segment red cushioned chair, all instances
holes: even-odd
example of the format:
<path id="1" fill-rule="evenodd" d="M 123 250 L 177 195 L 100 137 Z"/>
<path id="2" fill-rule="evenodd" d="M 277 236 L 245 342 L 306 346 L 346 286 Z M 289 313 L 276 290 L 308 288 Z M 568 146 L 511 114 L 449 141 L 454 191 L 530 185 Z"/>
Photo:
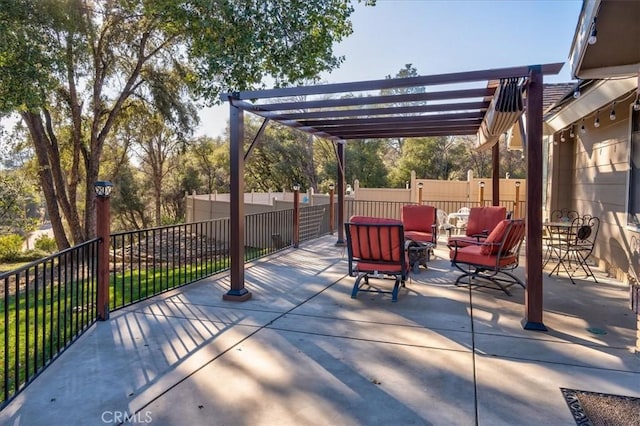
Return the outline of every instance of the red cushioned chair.
<path id="1" fill-rule="evenodd" d="M 463 279 L 468 278 L 467 284 L 481 286 L 489 284 L 494 284 L 508 295 L 512 295 L 508 289 L 511 285 L 517 284 L 524 288 L 525 284 L 511 272 L 519 265 L 519 251 L 525 236 L 525 223 L 523 219 L 506 219 L 501 221 L 487 237 L 484 241 L 472 243 L 465 246 L 459 246 L 455 240 L 450 252 L 450 258 L 454 266 L 464 273 L 457 278 L 455 285 L 459 285 Z"/>
<path id="2" fill-rule="evenodd" d="M 359 216 L 353 216 L 345 225 L 348 255 L 349 276 L 357 276 L 352 292 L 351 297 L 355 299 L 358 291 L 363 291 L 383 293 L 391 293 L 393 302 L 397 301 L 399 286 L 404 283 L 408 275 L 408 264 L 405 253 L 405 245 L 403 224 L 399 220 Z M 385 291 L 378 289 L 372 289 L 369 283 L 369 278 L 383 278 L 388 275 L 395 279 L 393 291 Z M 363 289 L 364 285 L 370 288 Z"/>
<path id="3" fill-rule="evenodd" d="M 450 248 L 457 244 L 458 247 L 462 247 L 475 244 L 484 241 L 486 238 L 497 225 L 506 218 L 506 207 L 502 206 L 489 206 L 485 207 L 472 207 L 469 212 L 469 216 L 465 233 L 465 235 L 449 237 L 448 244 Z"/>
<path id="4" fill-rule="evenodd" d="M 434 206 L 424 205 L 403 205 L 401 212 L 401 220 L 404 227 L 404 238 L 419 242 L 426 242 L 437 243 L 437 211 Z"/>

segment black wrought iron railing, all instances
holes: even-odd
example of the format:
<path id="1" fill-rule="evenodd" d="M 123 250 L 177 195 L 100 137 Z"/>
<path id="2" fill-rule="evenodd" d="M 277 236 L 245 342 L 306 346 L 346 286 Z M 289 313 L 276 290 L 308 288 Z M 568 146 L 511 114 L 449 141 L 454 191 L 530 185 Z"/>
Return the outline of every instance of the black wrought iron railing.
<path id="1" fill-rule="evenodd" d="M 0 367 L 2 382 L 0 389 L 0 409 L 55 359 L 97 319 L 96 303 L 97 287 L 97 260 L 98 240 L 92 240 L 26 265 L 16 270 L 0 274 L 0 340 L 3 346 L 0 352 Z"/>
<path id="2" fill-rule="evenodd" d="M 117 309 L 230 269 L 229 244 L 232 232 L 228 218 L 111 234 L 110 255 L 110 305 L 112 309 Z M 292 246 L 293 230 L 293 210 L 289 209 L 249 215 L 245 216 L 245 261 L 250 261 Z M 325 206 L 300 207 L 300 241 L 307 241 L 329 233 L 329 207 Z"/>

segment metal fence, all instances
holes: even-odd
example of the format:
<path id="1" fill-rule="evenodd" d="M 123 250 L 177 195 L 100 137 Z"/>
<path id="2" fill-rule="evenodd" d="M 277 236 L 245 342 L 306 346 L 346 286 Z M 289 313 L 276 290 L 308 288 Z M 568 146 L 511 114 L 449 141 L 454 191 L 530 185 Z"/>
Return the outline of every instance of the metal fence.
<path id="1" fill-rule="evenodd" d="M 97 287 L 97 260 L 98 240 L 92 240 L 24 266 L 16 270 L 0 274 L 0 339 L 3 343 L 3 347 L 0 351 L 0 365 L 2 381 L 0 392 L 0 409 L 55 359 L 97 319 L 96 303 Z"/>
<path id="2" fill-rule="evenodd" d="M 232 232 L 228 218 L 111 234 L 110 253 L 110 305 L 112 309 L 118 309 L 178 287 L 192 283 L 230 268 L 229 243 Z M 249 215 L 245 216 L 245 261 L 250 261 L 292 246 L 293 230 L 293 209 Z M 329 205 L 300 208 L 300 241 L 307 241 L 329 233 Z"/>

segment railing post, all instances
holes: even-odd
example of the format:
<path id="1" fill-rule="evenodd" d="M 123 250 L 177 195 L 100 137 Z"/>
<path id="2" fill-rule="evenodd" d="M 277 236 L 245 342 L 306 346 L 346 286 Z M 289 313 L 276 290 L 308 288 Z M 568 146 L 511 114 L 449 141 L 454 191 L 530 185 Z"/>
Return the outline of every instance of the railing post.
<path id="1" fill-rule="evenodd" d="M 514 218 L 516 219 L 520 217 L 519 208 L 519 199 L 520 181 L 516 181 L 515 184 L 515 201 L 514 214 Z"/>
<path id="2" fill-rule="evenodd" d="M 330 185 L 329 183 L 329 206 L 330 204 L 329 213 L 329 224 L 330 234 L 333 235 L 334 231 L 335 222 L 334 201 L 334 190 L 335 186 L 332 182 Z"/>
<path id="3" fill-rule="evenodd" d="M 298 249 L 299 243 L 299 230 L 300 226 L 299 207 L 299 195 L 300 185 L 296 183 L 293 186 L 293 247 Z"/>
<path id="4" fill-rule="evenodd" d="M 112 187 L 112 183 L 105 181 L 99 181 L 94 184 L 94 188 L 96 193 L 96 226 L 97 236 L 99 240 L 98 249 L 97 301 L 97 310 L 98 320 L 103 321 L 109 319 L 109 256 L 110 234 L 110 195 Z"/>

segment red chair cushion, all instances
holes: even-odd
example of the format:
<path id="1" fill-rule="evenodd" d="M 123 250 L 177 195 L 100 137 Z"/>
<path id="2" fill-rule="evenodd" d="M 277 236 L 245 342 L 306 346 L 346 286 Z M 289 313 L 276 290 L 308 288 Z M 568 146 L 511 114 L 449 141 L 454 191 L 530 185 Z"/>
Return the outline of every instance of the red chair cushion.
<path id="1" fill-rule="evenodd" d="M 409 239 L 414 241 L 429 242 L 433 241 L 433 234 L 430 232 L 409 231 L 405 231 L 404 235 L 405 239 Z"/>
<path id="2" fill-rule="evenodd" d="M 450 259 L 453 260 L 454 256 L 457 263 L 465 263 L 493 268 L 494 267 L 504 267 L 513 264 L 516 260 L 514 255 L 501 256 L 500 259 L 499 265 L 496 265 L 497 253 L 492 255 L 487 255 L 487 253 L 483 253 L 484 246 L 473 245 L 457 249 L 457 256 L 455 250 L 450 250 Z"/>
<path id="3" fill-rule="evenodd" d="M 420 205 L 403 205 L 401 212 L 401 218 L 405 231 L 412 231 L 425 232 L 431 234 L 432 232 L 432 225 L 436 223 L 436 208 L 432 206 Z"/>
<path id="4" fill-rule="evenodd" d="M 503 240 L 506 232 L 508 228 L 510 221 L 505 219 L 500 222 L 493 230 L 486 239 L 481 247 L 481 253 L 485 255 L 494 255 L 498 253 L 500 249 L 500 244 Z"/>
<path id="5" fill-rule="evenodd" d="M 489 206 L 487 207 L 472 207 L 470 210 L 466 231 L 465 232 L 467 236 L 472 236 L 476 234 L 480 234 L 484 231 L 491 232 L 500 222 L 506 218 L 506 207 L 502 206 Z"/>

